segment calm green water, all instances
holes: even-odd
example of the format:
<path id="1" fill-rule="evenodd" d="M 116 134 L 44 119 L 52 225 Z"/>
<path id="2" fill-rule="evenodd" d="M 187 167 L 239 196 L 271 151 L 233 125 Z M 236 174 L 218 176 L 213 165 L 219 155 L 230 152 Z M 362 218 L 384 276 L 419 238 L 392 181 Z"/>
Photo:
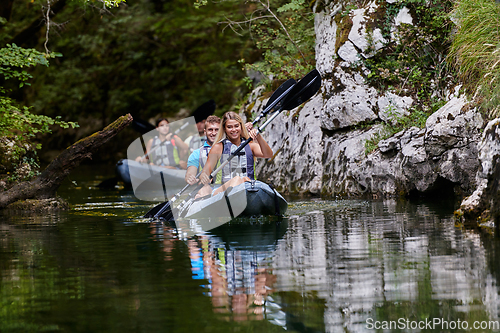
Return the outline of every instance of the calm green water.
<path id="1" fill-rule="evenodd" d="M 462 229 L 454 224 L 452 207 L 391 201 L 331 201 L 311 200 L 291 202 L 287 218 L 280 220 L 259 219 L 232 223 L 213 232 L 183 239 L 171 227 L 154 224 L 139 217 L 154 205 L 136 200 L 132 192 L 124 190 L 103 191 L 95 187 L 102 179 L 79 172 L 71 176 L 77 185 L 67 182 L 59 192 L 74 205 L 72 211 L 42 216 L 3 215 L 0 225 L 0 332 L 358 332 L 483 332 L 498 331 L 500 297 L 497 280 L 500 276 L 495 255 L 500 243 L 490 236 Z"/>

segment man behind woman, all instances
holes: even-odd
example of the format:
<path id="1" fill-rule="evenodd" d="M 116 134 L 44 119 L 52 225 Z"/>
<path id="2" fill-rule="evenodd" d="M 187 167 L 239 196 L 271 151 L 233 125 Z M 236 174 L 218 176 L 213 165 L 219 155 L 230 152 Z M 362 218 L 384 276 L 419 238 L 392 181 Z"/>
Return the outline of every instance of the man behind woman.
<path id="1" fill-rule="evenodd" d="M 216 167 L 228 160 L 230 155 L 241 145 L 242 141 L 251 137 L 252 141 L 226 165 L 222 169 L 214 178 L 215 187 L 220 186 L 213 191 L 213 195 L 224 191 L 230 186 L 234 187 L 246 181 L 255 180 L 255 158 L 272 158 L 273 152 L 267 143 L 257 131 L 249 126 L 250 130 L 244 125 L 241 117 L 234 112 L 226 112 L 223 116 L 218 132 L 208 156 L 207 161 L 200 175 L 199 179 L 203 184 L 208 185 L 213 182 L 210 176 Z"/>

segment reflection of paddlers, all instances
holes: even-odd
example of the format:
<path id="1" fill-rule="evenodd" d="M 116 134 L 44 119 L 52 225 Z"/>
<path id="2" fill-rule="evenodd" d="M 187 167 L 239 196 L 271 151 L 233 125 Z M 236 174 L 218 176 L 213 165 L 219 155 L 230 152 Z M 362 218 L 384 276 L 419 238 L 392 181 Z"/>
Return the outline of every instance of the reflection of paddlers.
<path id="1" fill-rule="evenodd" d="M 321 76 L 317 70 L 313 70 L 297 83 L 293 82 L 289 84 L 290 80 L 286 82 L 289 86 L 287 89 L 266 106 L 263 115 L 274 109 L 275 111 L 264 124 L 258 127 L 255 134 L 259 133 L 275 118 L 284 110 L 290 110 L 295 108 L 313 96 L 319 89 L 321 85 Z M 199 186 L 184 200 L 176 207 L 176 215 L 172 211 L 171 204 L 175 202 L 180 196 L 187 186 L 180 191 L 170 200 L 156 206 L 146 213 L 144 217 L 163 218 L 169 220 L 174 219 L 174 215 L 177 217 L 184 217 L 191 205 L 193 204 L 195 195 L 204 185 Z M 241 143 L 241 145 L 231 154 L 227 160 L 211 173 L 210 178 L 215 177 L 228 162 L 229 164 L 235 156 L 248 145 L 252 138 L 250 137 Z M 274 93 L 270 100 L 273 99 Z"/>

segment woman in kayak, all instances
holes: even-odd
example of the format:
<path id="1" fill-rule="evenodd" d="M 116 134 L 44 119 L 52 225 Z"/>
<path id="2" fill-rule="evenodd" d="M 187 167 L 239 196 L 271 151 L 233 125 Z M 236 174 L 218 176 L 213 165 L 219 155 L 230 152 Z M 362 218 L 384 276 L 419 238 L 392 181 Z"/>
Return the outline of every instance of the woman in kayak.
<path id="1" fill-rule="evenodd" d="M 235 150 L 239 147 L 243 140 L 251 137 L 252 141 L 242 149 L 229 163 L 228 162 L 216 176 L 214 182 L 216 186 L 222 184 L 222 186 L 214 191 L 213 195 L 224 191 L 230 186 L 234 187 L 246 181 L 250 181 L 255 179 L 255 157 L 270 158 L 274 155 L 272 150 L 260 134 L 258 134 L 256 129 L 252 129 L 248 131 L 240 116 L 234 112 L 226 112 L 223 116 L 219 131 L 215 139 L 215 143 L 212 147 L 209 153 L 207 162 L 200 176 L 200 181 L 204 184 L 208 184 L 212 182 L 210 175 L 214 169 L 218 161 L 223 164 Z"/>
<path id="2" fill-rule="evenodd" d="M 144 163 L 149 160 L 151 164 L 157 165 L 172 169 L 186 169 L 187 167 L 186 156 L 189 149 L 188 145 L 176 135 L 168 131 L 170 130 L 169 121 L 165 118 L 161 118 L 156 121 L 156 128 L 158 135 L 148 141 L 146 148 L 146 153 L 145 157 L 139 157 L 135 160 Z"/>

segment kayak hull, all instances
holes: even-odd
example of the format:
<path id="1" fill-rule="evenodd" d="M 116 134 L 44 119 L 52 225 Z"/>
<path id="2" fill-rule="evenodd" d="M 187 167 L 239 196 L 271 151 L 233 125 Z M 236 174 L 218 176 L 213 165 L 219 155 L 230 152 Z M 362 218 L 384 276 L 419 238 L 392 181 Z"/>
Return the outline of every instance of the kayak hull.
<path id="1" fill-rule="evenodd" d="M 213 217 L 230 216 L 231 218 L 240 217 L 251 217 L 267 215 L 284 215 L 288 207 L 287 201 L 276 191 L 267 184 L 260 181 L 244 182 L 224 193 L 220 193 L 207 199 L 195 201 L 190 208 L 185 217 L 191 219 L 195 219 Z"/>
<path id="2" fill-rule="evenodd" d="M 185 178 L 186 170 L 175 169 L 171 169 L 159 166 L 142 163 L 127 159 L 122 159 L 115 165 L 115 171 L 117 175 L 127 187 L 132 187 L 137 194 L 140 193 L 142 200 L 163 201 L 167 198 L 172 196 L 178 191 L 186 185 Z"/>

